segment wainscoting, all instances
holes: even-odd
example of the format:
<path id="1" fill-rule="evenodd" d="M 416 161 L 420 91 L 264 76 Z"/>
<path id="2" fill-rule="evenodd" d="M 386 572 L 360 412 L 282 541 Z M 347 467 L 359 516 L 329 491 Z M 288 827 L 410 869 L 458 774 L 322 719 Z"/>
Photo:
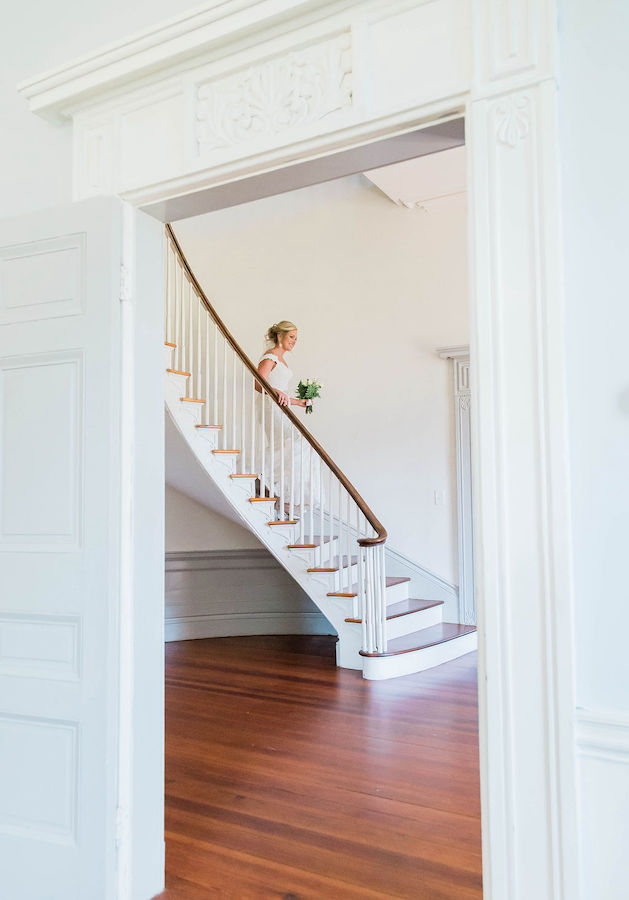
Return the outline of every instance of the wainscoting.
<path id="1" fill-rule="evenodd" d="M 255 634 L 336 634 L 335 630 L 310 599 L 270 553 L 263 549 L 219 550 L 166 553 L 165 641 Z"/>
<path id="2" fill-rule="evenodd" d="M 629 831 L 629 808 L 627 802 L 629 795 L 629 717 L 626 713 L 601 710 L 578 709 L 577 713 L 576 734 L 581 826 L 581 855 L 583 898 L 604 898 L 608 900 L 624 900 L 627 896 L 627 835 Z"/>

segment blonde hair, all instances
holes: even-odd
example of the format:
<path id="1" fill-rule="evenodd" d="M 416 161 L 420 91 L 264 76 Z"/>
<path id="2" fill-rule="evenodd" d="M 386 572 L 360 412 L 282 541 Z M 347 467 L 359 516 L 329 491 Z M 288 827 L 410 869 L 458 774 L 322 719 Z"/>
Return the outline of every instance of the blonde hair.
<path id="1" fill-rule="evenodd" d="M 287 320 L 283 320 L 272 325 L 268 330 L 266 334 L 266 340 L 276 346 L 278 345 L 279 341 L 284 335 L 297 330 L 297 326 L 293 323 Z"/>

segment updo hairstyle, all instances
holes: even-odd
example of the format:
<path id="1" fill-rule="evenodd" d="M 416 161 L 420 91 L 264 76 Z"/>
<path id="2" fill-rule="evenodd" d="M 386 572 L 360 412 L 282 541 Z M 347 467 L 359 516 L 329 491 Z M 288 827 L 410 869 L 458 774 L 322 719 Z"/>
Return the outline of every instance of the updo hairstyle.
<path id="1" fill-rule="evenodd" d="M 291 322 L 287 320 L 283 320 L 272 325 L 268 330 L 266 334 L 266 340 L 276 346 L 277 346 L 282 337 L 292 331 L 297 330 L 297 327 Z"/>

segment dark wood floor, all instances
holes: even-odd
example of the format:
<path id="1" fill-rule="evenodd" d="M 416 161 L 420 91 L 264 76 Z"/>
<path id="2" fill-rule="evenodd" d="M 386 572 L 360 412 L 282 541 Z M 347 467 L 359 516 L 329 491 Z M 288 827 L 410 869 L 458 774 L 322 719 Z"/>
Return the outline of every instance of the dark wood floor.
<path id="1" fill-rule="evenodd" d="M 482 897 L 475 653 L 422 674 L 381 682 L 365 682 L 358 673 L 334 667 L 334 644 L 329 637 L 234 637 L 167 644 L 166 838 L 167 888 L 160 900 L 203 900 L 220 897 L 242 900 L 362 900 L 389 898 L 477 900 Z"/>

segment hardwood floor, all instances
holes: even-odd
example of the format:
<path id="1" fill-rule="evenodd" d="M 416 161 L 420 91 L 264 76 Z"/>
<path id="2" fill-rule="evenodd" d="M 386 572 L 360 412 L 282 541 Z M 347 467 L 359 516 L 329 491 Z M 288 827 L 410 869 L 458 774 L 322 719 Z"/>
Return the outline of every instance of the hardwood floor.
<path id="1" fill-rule="evenodd" d="M 238 900 L 364 900 L 390 898 L 477 900 L 482 897 L 475 653 L 430 671 L 383 682 L 364 682 L 359 673 L 335 668 L 333 640 L 326 637 L 259 636 L 168 643 L 166 651 L 166 830 L 167 888 L 160 900 L 204 900 L 223 897 Z"/>

